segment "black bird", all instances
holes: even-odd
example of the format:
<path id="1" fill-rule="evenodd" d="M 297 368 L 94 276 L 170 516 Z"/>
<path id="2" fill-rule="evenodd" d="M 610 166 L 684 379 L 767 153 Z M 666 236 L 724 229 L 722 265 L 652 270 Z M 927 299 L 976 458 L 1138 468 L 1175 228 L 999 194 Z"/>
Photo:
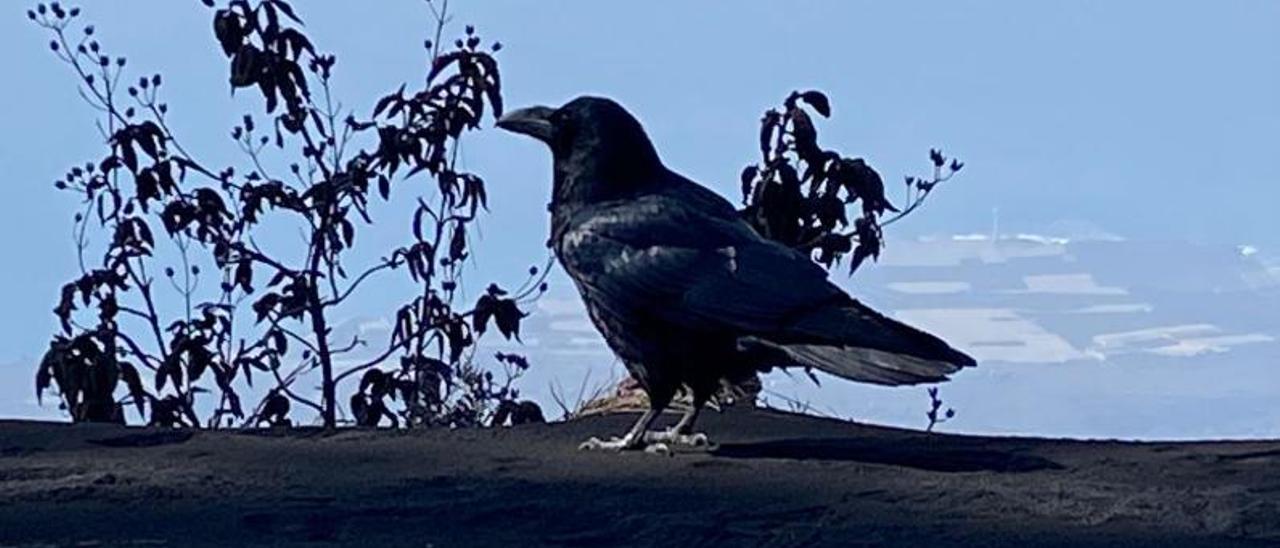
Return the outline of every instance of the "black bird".
<path id="1" fill-rule="evenodd" d="M 497 122 L 498 127 L 537 138 L 550 147 L 554 160 L 550 245 L 582 296 L 591 319 L 608 344 L 646 391 L 652 406 L 625 436 L 607 441 L 591 438 L 583 448 L 634 449 L 667 443 L 702 444 L 707 439 L 692 430 L 699 411 L 725 379 L 731 382 L 773 367 L 799 367 L 817 369 L 850 380 L 885 385 L 939 382 L 975 361 L 938 338 L 888 318 L 859 303 L 826 279 L 828 274 L 805 255 L 757 234 L 726 199 L 665 167 L 639 122 L 615 101 L 582 96 L 558 108 L 537 106 L 509 113 Z M 692 393 L 692 409 L 670 431 L 650 432 L 649 427 L 683 385 Z"/>

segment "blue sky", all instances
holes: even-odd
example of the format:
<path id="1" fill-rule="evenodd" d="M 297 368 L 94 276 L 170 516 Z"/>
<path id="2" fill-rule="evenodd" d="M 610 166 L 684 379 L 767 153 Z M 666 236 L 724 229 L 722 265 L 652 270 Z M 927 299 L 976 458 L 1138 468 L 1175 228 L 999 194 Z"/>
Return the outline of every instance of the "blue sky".
<path id="1" fill-rule="evenodd" d="M 789 4 L 758 2 L 540 2 L 453 0 L 456 33 L 468 22 L 506 46 L 500 54 L 507 105 L 558 104 L 585 92 L 615 97 L 642 119 L 668 165 L 736 200 L 737 173 L 753 158 L 758 115 L 794 89 L 821 88 L 833 101 L 834 118 L 821 122 L 820 137 L 827 146 L 866 157 L 891 183 L 926 169 L 926 151 L 936 145 L 968 162 L 965 170 L 912 220 L 894 227 L 889 240 L 929 234 L 988 231 L 995 208 L 1009 231 L 1047 232 L 1069 220 L 1132 239 L 1280 248 L 1275 204 L 1280 203 L 1280 60 L 1280 3 L 1265 1 L 1201 2 L 812 2 Z M 0 141 L 0 171 L 6 178 L 7 199 L 0 201 L 0 244 L 7 266 L 0 270 L 0 408 L 8 412 L 29 398 L 31 368 L 56 324 L 51 312 L 60 285 L 76 273 L 68 223 L 76 202 L 50 185 L 67 167 L 102 154 L 91 111 L 78 99 L 70 73 L 48 53 L 46 35 L 22 15 L 27 6 L 14 2 L 0 10 L 0 47 L 10 79 L 0 92 L 7 133 Z M 196 1 L 142 1 L 85 3 L 85 14 L 110 52 L 127 54 L 135 75 L 163 72 L 174 124 L 188 146 L 213 164 L 239 161 L 225 131 L 259 103 L 249 94 L 229 96 L 223 59 L 212 37 L 210 14 Z M 365 114 L 379 95 L 424 77 L 422 48 L 431 18 L 422 1 L 400 0 L 373 3 L 295 2 L 317 46 L 338 54 L 338 96 Z M 550 158 L 536 143 L 496 131 L 483 131 L 467 143 L 465 162 L 489 181 L 492 212 L 478 244 L 474 281 L 517 281 L 525 266 L 543 259 Z M 360 247 L 374 255 L 398 244 L 403 225 L 392 218 L 363 237 Z M 378 314 L 382 301 L 373 296 L 363 314 Z"/>

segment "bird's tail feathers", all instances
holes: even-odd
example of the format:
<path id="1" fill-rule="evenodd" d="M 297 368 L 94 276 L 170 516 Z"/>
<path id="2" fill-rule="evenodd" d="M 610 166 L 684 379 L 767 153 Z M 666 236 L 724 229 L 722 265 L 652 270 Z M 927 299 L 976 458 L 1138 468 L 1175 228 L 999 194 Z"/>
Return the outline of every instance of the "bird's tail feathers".
<path id="1" fill-rule="evenodd" d="M 814 345 L 788 345 L 783 348 L 794 361 L 802 366 L 814 368 L 839 377 L 862 382 L 892 386 L 942 382 L 948 380 L 948 375 L 956 372 L 962 367 L 950 362 L 925 359 L 909 355 L 864 348 Z"/>
<path id="2" fill-rule="evenodd" d="M 797 321 L 779 338 L 746 337 L 740 341 L 743 346 L 765 352 L 774 361 L 823 371 L 836 376 L 855 381 L 892 386 L 948 381 L 948 375 L 977 364 L 971 357 L 951 347 L 939 338 L 882 315 L 856 301 L 850 300 L 809 313 Z"/>

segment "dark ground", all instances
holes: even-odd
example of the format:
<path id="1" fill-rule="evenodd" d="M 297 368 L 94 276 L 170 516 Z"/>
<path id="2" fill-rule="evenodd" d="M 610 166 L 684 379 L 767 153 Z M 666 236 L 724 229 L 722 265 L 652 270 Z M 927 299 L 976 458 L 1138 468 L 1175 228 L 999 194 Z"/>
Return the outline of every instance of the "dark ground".
<path id="1" fill-rule="evenodd" d="M 708 415 L 702 424 L 720 445 L 708 452 L 683 452 L 674 456 L 579 453 L 575 443 L 590 435 L 620 433 L 633 417 L 625 415 L 493 431 L 348 431 L 331 436 L 305 431 L 282 433 L 184 432 L 0 421 L 0 546 L 283 546 L 307 544 L 394 546 L 1064 546 L 1280 546 L 1280 442 L 1132 443 L 931 435 L 758 410 L 742 410 Z"/>

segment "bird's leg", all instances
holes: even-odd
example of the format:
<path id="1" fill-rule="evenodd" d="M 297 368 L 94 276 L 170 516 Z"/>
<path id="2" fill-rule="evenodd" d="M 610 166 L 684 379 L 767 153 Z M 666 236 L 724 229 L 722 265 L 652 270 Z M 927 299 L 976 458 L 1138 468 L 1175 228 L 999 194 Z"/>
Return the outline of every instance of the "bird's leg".
<path id="1" fill-rule="evenodd" d="M 641 416 L 628 432 L 622 438 L 615 438 L 605 441 L 594 437 L 581 444 L 579 448 L 585 450 L 602 450 L 617 451 L 642 449 L 648 452 L 671 454 L 670 448 L 664 443 L 651 441 L 646 438 L 652 424 L 669 404 L 674 396 L 676 387 L 665 383 L 649 383 L 646 389 L 650 402 L 650 407 Z"/>
<path id="2" fill-rule="evenodd" d="M 706 434 L 694 432 L 693 428 L 703 406 L 708 398 L 700 395 L 700 391 L 695 390 L 690 409 L 683 415 L 676 425 L 666 431 L 647 431 L 644 436 L 647 443 L 656 443 L 695 447 L 704 447 L 710 444 Z"/>
<path id="3" fill-rule="evenodd" d="M 699 413 L 698 408 L 693 408 L 682 416 L 681 420 L 670 429 L 659 431 L 649 431 L 644 434 L 645 443 L 675 445 L 693 447 L 704 447 L 710 444 L 709 440 L 705 433 L 693 432 L 693 425 Z"/>
<path id="4" fill-rule="evenodd" d="M 579 445 L 579 450 L 597 450 L 618 451 L 644 449 L 648 452 L 670 452 L 664 444 L 649 444 L 645 435 L 649 427 L 661 412 L 661 408 L 653 407 L 643 413 L 639 419 L 623 437 L 604 440 L 593 437 Z"/>

